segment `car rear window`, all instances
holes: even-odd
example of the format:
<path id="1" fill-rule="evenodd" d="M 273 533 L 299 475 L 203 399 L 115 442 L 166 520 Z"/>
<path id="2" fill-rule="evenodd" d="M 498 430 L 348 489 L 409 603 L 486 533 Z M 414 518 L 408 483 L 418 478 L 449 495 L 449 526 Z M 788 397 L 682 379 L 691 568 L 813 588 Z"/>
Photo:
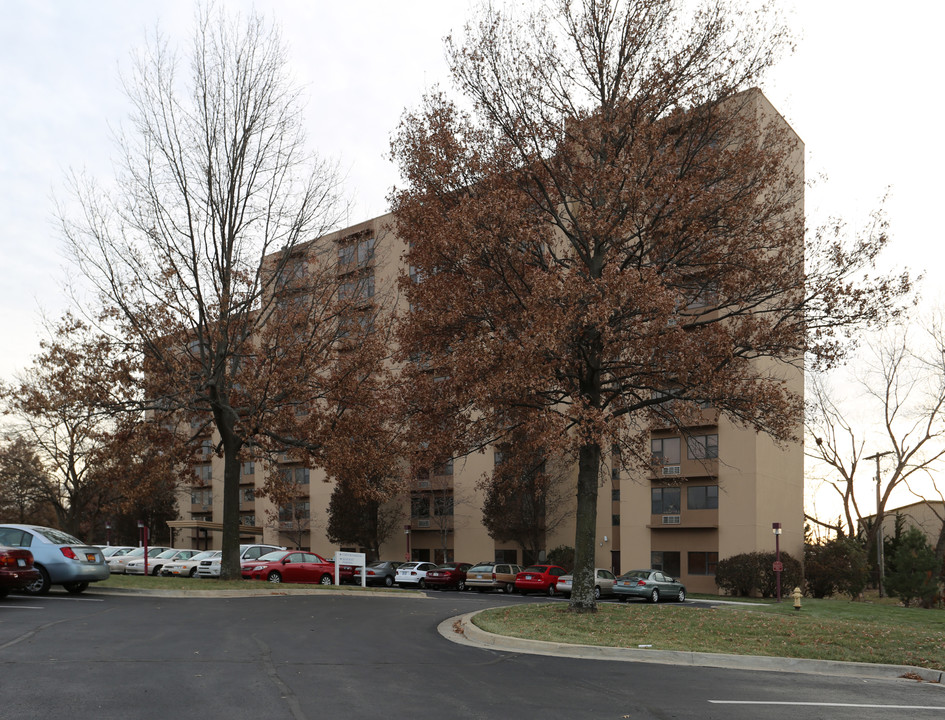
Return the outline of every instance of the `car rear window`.
<path id="1" fill-rule="evenodd" d="M 0 546 L 19 547 L 29 547 L 32 542 L 32 537 L 29 533 L 17 528 L 0 528 Z"/>
<path id="2" fill-rule="evenodd" d="M 468 572 L 491 572 L 494 566 L 490 564 L 481 564 L 483 565 L 478 565 L 471 568 Z"/>
<path id="3" fill-rule="evenodd" d="M 68 534 L 58 530 L 50 528 L 36 528 L 35 532 L 48 540 L 53 544 L 66 545 L 84 545 L 84 543 L 76 538 Z"/>
<path id="4" fill-rule="evenodd" d="M 548 566 L 539 566 L 535 565 L 531 566 L 525 568 L 524 572 L 546 573 Z"/>

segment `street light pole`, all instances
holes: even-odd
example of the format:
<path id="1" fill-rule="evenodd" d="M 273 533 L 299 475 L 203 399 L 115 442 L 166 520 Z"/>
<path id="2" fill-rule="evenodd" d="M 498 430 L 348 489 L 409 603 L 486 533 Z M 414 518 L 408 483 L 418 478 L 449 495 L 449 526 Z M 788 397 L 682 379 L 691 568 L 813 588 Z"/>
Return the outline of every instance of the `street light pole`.
<path id="1" fill-rule="evenodd" d="M 776 577 L 777 603 L 781 603 L 781 574 L 783 567 L 780 556 L 780 536 L 782 532 L 782 528 L 781 523 L 775 522 L 772 525 L 772 530 L 776 539 L 776 560 L 774 564 L 774 570 Z"/>
<path id="2" fill-rule="evenodd" d="M 880 513 L 881 503 L 881 488 L 880 465 L 880 458 L 893 453 L 892 451 L 880 452 L 863 459 L 876 461 L 876 503 L 877 507 L 876 511 L 875 532 L 877 551 L 878 583 L 878 594 L 880 598 L 884 597 L 884 550 L 883 525 L 883 518 Z"/>

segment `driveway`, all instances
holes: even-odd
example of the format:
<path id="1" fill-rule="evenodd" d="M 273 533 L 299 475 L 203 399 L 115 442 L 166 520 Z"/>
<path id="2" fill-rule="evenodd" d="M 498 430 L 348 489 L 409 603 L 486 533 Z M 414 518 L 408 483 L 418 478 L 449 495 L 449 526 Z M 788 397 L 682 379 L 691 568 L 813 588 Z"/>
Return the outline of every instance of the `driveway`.
<path id="1" fill-rule="evenodd" d="M 426 598 L 343 595 L 276 596 L 192 599 L 110 595 L 92 590 L 78 598 L 54 592 L 44 598 L 13 596 L 0 603 L 0 687 L 4 688 L 0 717 L 18 720 L 31 718 L 204 719 L 442 718 L 678 718 L 738 720 L 791 715 L 792 720 L 820 718 L 945 718 L 945 692 L 941 686 L 900 680 L 873 680 L 537 656 L 463 646 L 444 640 L 437 632 L 437 623 L 452 616 L 506 603 L 541 602 L 543 598 L 432 591 Z"/>

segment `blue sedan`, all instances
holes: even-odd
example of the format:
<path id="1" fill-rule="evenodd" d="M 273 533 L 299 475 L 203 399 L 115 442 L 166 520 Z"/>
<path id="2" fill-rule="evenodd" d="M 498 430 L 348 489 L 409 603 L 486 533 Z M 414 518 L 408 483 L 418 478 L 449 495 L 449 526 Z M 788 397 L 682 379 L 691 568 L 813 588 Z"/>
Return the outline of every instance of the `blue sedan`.
<path id="1" fill-rule="evenodd" d="M 61 584 L 69 593 L 78 594 L 86 590 L 91 582 L 109 579 L 110 574 L 108 566 L 100 548 L 88 545 L 68 534 L 56 529 L 31 525 L 1 524 L 0 529 L 0 546 L 26 548 L 32 553 L 34 566 L 41 576 L 24 590 L 29 594 L 42 595 L 48 593 L 52 584 Z"/>

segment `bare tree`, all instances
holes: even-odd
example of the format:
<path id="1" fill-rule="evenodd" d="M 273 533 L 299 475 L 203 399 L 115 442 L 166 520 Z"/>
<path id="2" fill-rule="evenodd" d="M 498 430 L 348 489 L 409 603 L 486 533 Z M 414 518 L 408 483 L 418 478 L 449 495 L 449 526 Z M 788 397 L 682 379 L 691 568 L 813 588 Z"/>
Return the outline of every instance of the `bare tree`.
<path id="1" fill-rule="evenodd" d="M 0 449 L 0 521 L 5 522 L 49 524 L 52 514 L 52 507 L 47 503 L 49 480 L 38 455 L 23 436 L 10 438 Z"/>
<path id="2" fill-rule="evenodd" d="M 882 423 L 871 422 L 863 428 L 851 419 L 851 402 L 842 400 L 820 377 L 809 383 L 808 398 L 807 432 L 813 439 L 806 454 L 826 471 L 821 479 L 842 498 L 845 527 L 841 524 L 835 530 L 855 536 L 863 521 L 865 508 L 877 510 L 869 531 L 870 543 L 878 542 L 887 506 L 893 493 L 908 486 L 909 481 L 924 477 L 945 455 L 945 356 L 945 348 L 939 338 L 931 352 L 916 351 L 911 334 L 905 329 L 883 335 L 870 345 L 864 368 L 856 378 L 857 398 L 871 418 L 881 413 Z M 868 428 L 879 427 L 879 431 L 871 434 Z"/>
<path id="3" fill-rule="evenodd" d="M 340 217 L 336 168 L 305 150 L 301 96 L 287 75 L 285 50 L 278 32 L 255 13 L 240 19 L 200 8 L 191 48 L 183 64 L 164 38 L 157 35 L 138 57 L 124 87 L 133 108 L 128 131 L 118 135 L 119 171 L 114 181 L 103 187 L 80 175 L 72 178 L 79 216 L 62 212 L 63 226 L 72 254 L 104 305 L 104 315 L 145 357 L 145 394 L 154 401 L 150 408 L 198 425 L 195 437 L 206 427 L 214 428 L 224 460 L 223 547 L 222 577 L 238 578 L 240 450 L 257 445 L 294 446 L 304 454 L 317 446 L 310 431 L 319 424 L 296 410 L 315 407 L 325 393 L 326 367 L 333 353 L 339 312 L 332 249 L 312 243 Z"/>

